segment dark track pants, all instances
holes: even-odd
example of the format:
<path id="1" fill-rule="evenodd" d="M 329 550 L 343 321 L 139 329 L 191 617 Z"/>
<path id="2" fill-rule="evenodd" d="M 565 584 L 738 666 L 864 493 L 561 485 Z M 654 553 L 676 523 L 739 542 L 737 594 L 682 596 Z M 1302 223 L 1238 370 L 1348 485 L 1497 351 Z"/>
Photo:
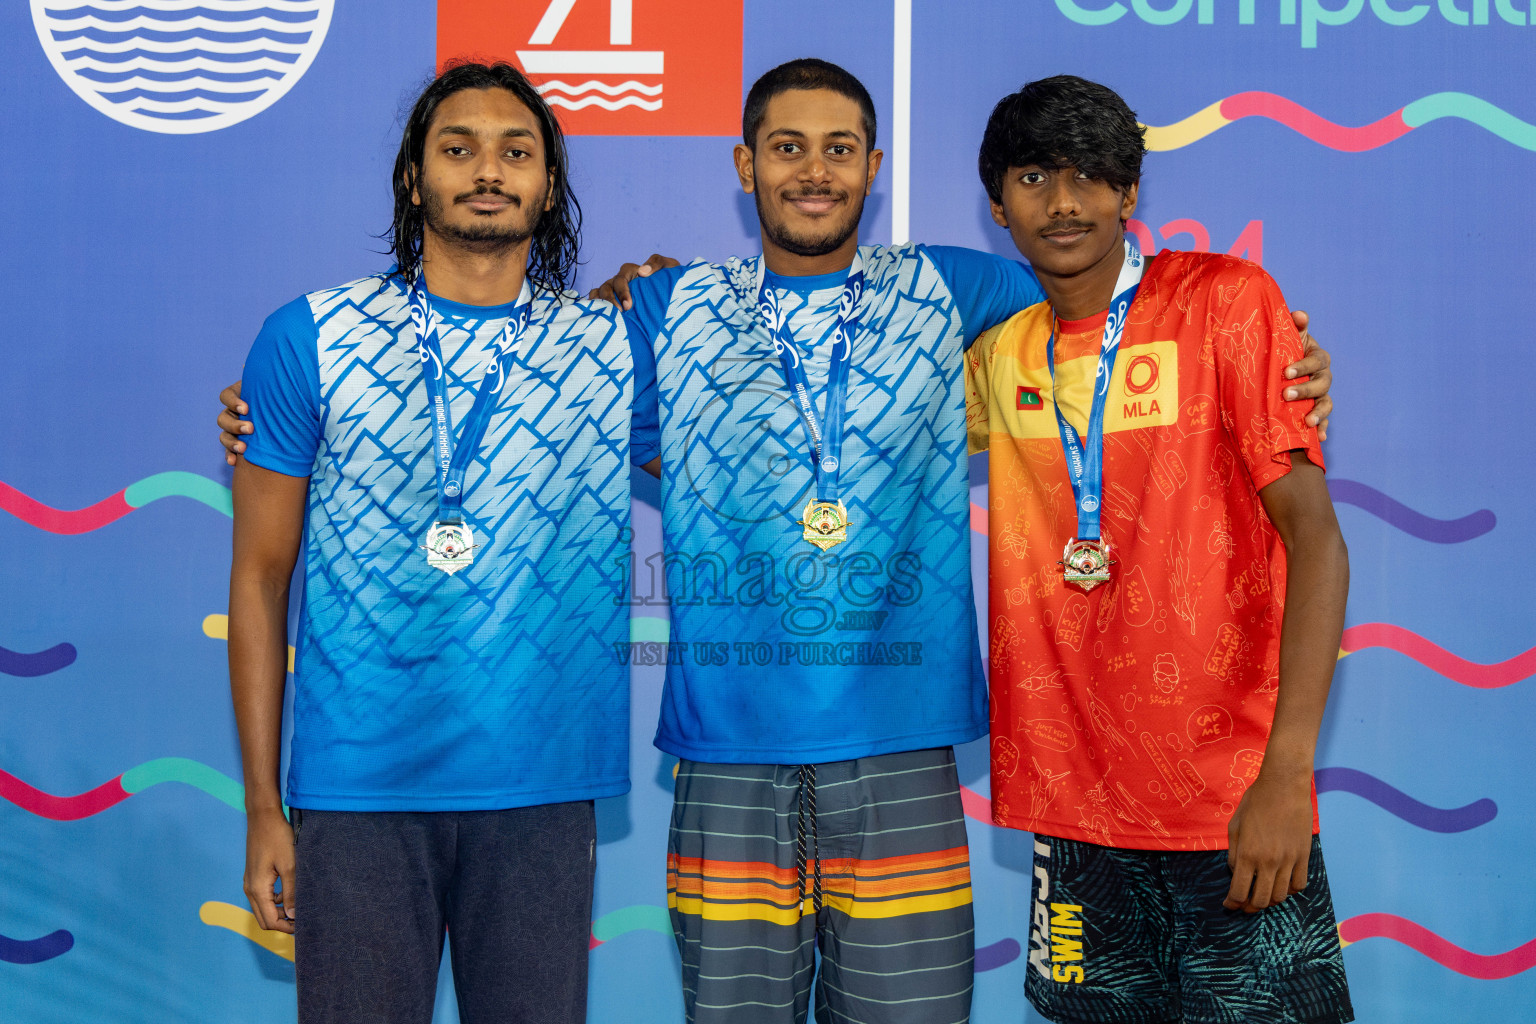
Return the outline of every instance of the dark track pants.
<path id="1" fill-rule="evenodd" d="M 294 809 L 296 858 L 296 965 L 300 1024 L 427 1024 L 431 1021 L 445 929 L 451 933 L 452 967 L 460 1015 L 465 1024 L 584 1024 L 595 843 L 594 805 L 589 801 L 490 811 L 456 812 L 343 812 Z"/>

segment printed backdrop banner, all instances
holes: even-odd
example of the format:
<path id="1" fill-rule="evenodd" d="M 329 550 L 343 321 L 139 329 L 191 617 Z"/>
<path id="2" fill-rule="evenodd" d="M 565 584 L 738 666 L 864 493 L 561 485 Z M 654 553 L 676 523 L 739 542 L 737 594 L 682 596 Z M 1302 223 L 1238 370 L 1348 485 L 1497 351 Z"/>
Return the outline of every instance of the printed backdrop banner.
<path id="1" fill-rule="evenodd" d="M 746 86 L 775 63 L 809 54 L 841 62 L 871 87 L 888 156 L 861 230 L 1012 253 L 1007 236 L 990 221 L 974 165 L 990 105 L 1027 80 L 1070 71 L 1116 87 L 1150 128 L 1137 232 L 1144 248 L 1212 249 L 1262 262 L 1334 353 L 1338 409 L 1327 446 L 1331 488 L 1353 556 L 1350 614 L 1317 764 L 1324 842 L 1359 1021 L 1371 1024 L 1536 1017 L 1536 887 L 1529 873 L 1536 791 L 1527 767 L 1536 690 L 1536 629 L 1529 602 L 1536 495 L 1532 465 L 1532 179 L 1536 172 L 1536 14 L 1529 0 L 1323 3 L 1319 0 L 919 0 L 800 5 L 754 0 L 33 0 L 0 9 L 0 133 L 5 151 L 3 279 L 9 282 L 0 394 L 0 1020 L 19 1024 L 283 1021 L 295 1014 L 291 942 L 256 932 L 242 894 L 243 792 L 225 666 L 230 480 L 211 428 L 218 388 L 234 379 L 262 318 L 294 296 L 379 270 L 401 113 L 439 60 L 465 52 L 521 61 L 571 128 L 575 183 L 586 214 L 583 289 L 652 252 L 716 258 L 757 249 L 752 203 L 737 190 L 730 154 Z M 634 667 L 632 793 L 599 803 L 599 867 L 592 933 L 591 1021 L 648 1024 L 681 1020 L 678 964 L 665 912 L 664 851 L 673 761 L 652 747 L 662 668 Z M 1033 1020 L 1022 999 L 1029 933 L 1030 838 L 987 823 L 986 746 L 960 748 L 975 876 L 977 1024 Z M 636 478 L 636 558 L 660 559 L 656 485 Z M 636 594 L 632 637 L 666 640 L 665 601 Z M 974 503 L 986 507 L 986 462 L 972 461 Z M 984 575 L 985 516 L 976 516 L 972 545 Z M 445 972 L 438 1018 L 457 1019 Z"/>

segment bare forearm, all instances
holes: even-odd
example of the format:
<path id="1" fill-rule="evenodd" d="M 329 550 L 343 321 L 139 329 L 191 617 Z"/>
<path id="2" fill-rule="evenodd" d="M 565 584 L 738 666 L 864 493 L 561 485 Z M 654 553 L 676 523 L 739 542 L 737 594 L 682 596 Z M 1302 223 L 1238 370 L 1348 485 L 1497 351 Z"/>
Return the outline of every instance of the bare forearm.
<path id="1" fill-rule="evenodd" d="M 1332 529 L 1303 530 L 1287 549 L 1287 590 L 1280 649 L 1279 686 L 1274 720 L 1263 768 L 1269 773 L 1310 774 L 1339 648 L 1349 583 L 1348 552 L 1335 524 Z"/>
<path id="2" fill-rule="evenodd" d="M 1277 705 L 1261 771 L 1241 799 L 1228 827 L 1232 883 L 1223 905 L 1254 914 L 1306 888 L 1313 815 L 1311 776 L 1318 737 L 1339 646 L 1348 587 L 1348 558 L 1321 469 L 1302 450 L 1291 451 L 1291 470 L 1258 493 L 1287 551 L 1287 583 L 1281 633 Z"/>
<path id="3" fill-rule="evenodd" d="M 281 809 L 279 770 L 283 700 L 287 666 L 286 629 L 290 582 L 301 538 L 308 479 L 285 476 L 254 466 L 242 457 L 236 467 L 233 483 L 234 521 L 228 644 L 232 695 L 242 753 L 248 813 Z"/>
<path id="4" fill-rule="evenodd" d="M 281 807 L 279 770 L 283 703 L 287 664 L 286 624 L 288 601 L 288 584 L 239 574 L 238 566 L 231 582 L 230 605 L 229 654 L 231 687 L 246 787 L 246 810 L 250 812 Z"/>

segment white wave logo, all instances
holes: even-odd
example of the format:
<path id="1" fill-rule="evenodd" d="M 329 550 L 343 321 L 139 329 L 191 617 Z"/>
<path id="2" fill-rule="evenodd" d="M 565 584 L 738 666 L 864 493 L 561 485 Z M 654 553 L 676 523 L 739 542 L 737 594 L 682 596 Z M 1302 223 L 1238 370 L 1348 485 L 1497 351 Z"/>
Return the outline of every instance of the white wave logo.
<path id="1" fill-rule="evenodd" d="M 218 130 L 248 119 L 276 103 L 307 71 L 325 40 L 335 0 L 30 0 L 35 30 L 49 60 L 66 84 L 89 105 L 124 125 L 158 133 L 193 134 Z"/>
<path id="2" fill-rule="evenodd" d="M 591 80 L 574 85 L 558 80 L 552 80 L 537 87 L 551 107 L 562 107 L 573 110 L 596 106 L 612 111 L 632 105 L 652 112 L 662 108 L 661 94 L 664 88 L 661 84 L 649 85 L 630 79 L 616 85 L 596 80 Z"/>

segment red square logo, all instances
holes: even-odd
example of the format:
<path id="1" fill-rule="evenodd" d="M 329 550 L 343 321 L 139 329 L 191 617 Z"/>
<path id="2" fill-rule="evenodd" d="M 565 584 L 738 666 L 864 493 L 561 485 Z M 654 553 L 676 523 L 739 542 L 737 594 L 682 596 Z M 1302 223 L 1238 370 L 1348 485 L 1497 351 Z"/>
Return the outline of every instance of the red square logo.
<path id="1" fill-rule="evenodd" d="M 1038 411 L 1044 408 L 1043 400 L 1041 396 L 1041 388 L 1034 388 L 1019 386 L 1017 390 L 1017 409 L 1021 410 Z"/>
<path id="2" fill-rule="evenodd" d="M 454 57 L 507 60 L 524 69 L 554 110 L 571 135 L 649 135 L 734 136 L 741 130 L 742 0 L 438 0 L 438 65 Z"/>

